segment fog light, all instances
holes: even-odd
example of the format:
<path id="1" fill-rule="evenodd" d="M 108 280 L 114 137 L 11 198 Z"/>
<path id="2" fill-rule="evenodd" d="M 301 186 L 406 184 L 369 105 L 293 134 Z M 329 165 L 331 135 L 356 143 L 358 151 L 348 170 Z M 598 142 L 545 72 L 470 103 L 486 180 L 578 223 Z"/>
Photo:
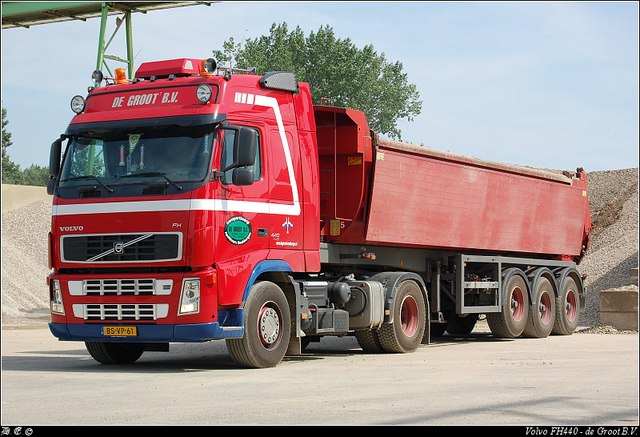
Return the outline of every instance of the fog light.
<path id="1" fill-rule="evenodd" d="M 71 107 L 72 111 L 78 114 L 82 113 L 85 107 L 85 100 L 82 96 L 78 95 L 77 95 L 72 98 L 71 103 Z"/>
<path id="2" fill-rule="evenodd" d="M 51 280 L 50 284 L 51 312 L 57 314 L 61 315 L 65 315 L 64 307 L 62 297 L 59 280 Z"/>
<path id="3" fill-rule="evenodd" d="M 210 86 L 205 84 L 198 86 L 198 87 L 196 91 L 196 96 L 199 101 L 204 104 L 205 104 L 211 99 L 212 95 L 212 90 Z"/>
<path id="4" fill-rule="evenodd" d="M 199 312 L 200 290 L 200 279 L 185 279 L 183 283 L 182 291 L 179 314 L 193 314 Z"/>

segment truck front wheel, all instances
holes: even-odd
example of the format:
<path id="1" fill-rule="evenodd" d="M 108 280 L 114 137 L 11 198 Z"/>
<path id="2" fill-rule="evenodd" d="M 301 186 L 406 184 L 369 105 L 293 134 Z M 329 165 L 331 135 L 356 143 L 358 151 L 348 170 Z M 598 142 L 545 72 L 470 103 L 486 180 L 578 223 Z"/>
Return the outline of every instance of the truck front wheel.
<path id="1" fill-rule="evenodd" d="M 103 364 L 129 364 L 135 362 L 142 355 L 147 345 L 143 343 L 120 343 L 98 342 L 85 342 L 85 346 L 92 357 L 97 361 Z"/>
<path id="2" fill-rule="evenodd" d="M 417 283 L 408 279 L 400 285 L 395 298 L 394 312 L 393 322 L 389 324 L 384 324 L 378 332 L 378 338 L 385 351 L 395 353 L 403 353 L 412 352 L 417 349 L 421 343 L 425 329 L 426 317 L 426 310 L 423 295 Z"/>
<path id="3" fill-rule="evenodd" d="M 290 336 L 291 322 L 288 303 L 283 292 L 276 284 L 266 281 L 257 283 L 253 286 L 247 299 L 244 303 L 244 336 L 239 339 L 227 339 L 226 344 L 231 357 L 240 365 L 250 368 L 260 368 L 273 367 L 281 361 L 287 350 Z"/>

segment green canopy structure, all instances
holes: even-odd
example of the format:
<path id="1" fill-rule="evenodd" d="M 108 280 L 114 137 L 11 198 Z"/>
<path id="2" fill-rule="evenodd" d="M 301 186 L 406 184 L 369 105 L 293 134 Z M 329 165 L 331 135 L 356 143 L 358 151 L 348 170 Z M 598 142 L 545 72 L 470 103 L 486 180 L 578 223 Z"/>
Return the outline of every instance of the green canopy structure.
<path id="1" fill-rule="evenodd" d="M 133 77 L 134 73 L 132 28 L 131 15 L 136 12 L 145 14 L 149 11 L 187 6 L 200 5 L 210 6 L 213 2 L 186 1 L 182 2 L 83 2 L 79 1 L 49 2 L 27 1 L 23 2 L 2 2 L 2 29 L 15 28 L 19 27 L 26 28 L 35 25 L 78 20 L 85 21 L 90 18 L 101 17 L 96 68 L 101 70 L 105 68 L 113 78 L 113 74 L 106 63 L 106 59 L 122 62 L 126 64 L 128 77 Z M 126 40 L 126 59 L 111 55 L 107 55 L 105 52 L 123 23 L 125 24 Z M 116 17 L 116 28 L 110 39 L 105 41 L 108 16 L 123 14 L 123 17 Z"/>

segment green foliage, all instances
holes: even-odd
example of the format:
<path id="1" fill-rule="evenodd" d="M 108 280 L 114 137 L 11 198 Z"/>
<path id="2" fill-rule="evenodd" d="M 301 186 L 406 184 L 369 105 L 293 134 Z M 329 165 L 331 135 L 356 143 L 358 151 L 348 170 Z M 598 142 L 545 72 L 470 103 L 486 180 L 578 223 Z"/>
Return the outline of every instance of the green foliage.
<path id="1" fill-rule="evenodd" d="M 2 183 L 6 184 L 23 185 L 46 186 L 47 182 L 49 178 L 48 167 L 42 167 L 32 164 L 30 168 L 21 171 L 20 166 L 12 162 L 7 152 L 7 148 L 13 144 L 11 138 L 11 133 L 6 130 L 6 125 L 10 122 L 6 119 L 7 113 L 6 108 L 2 108 Z"/>
<path id="2" fill-rule="evenodd" d="M 223 44 L 223 50 L 213 50 L 213 55 L 220 64 L 228 63 L 231 67 L 245 69 L 254 66 L 260 74 L 270 71 L 293 71 L 299 81 L 310 83 L 313 104 L 320 104 L 320 98 L 332 99 L 336 106 L 353 108 L 364 112 L 372 129 L 396 139 L 401 139 L 401 132 L 396 125 L 398 120 L 404 118 L 411 122 L 420 113 L 422 105 L 415 85 L 409 83 L 401 62 L 389 63 L 384 53 L 378 54 L 370 44 L 359 50 L 349 38 L 343 39 L 336 38 L 332 28 L 327 25 L 305 37 L 299 26 L 289 33 L 286 22 L 277 26 L 274 22 L 268 36 L 263 36 L 238 44 L 231 38 Z"/>
<path id="3" fill-rule="evenodd" d="M 11 140 L 11 133 L 7 131 L 6 126 L 9 122 L 7 119 L 7 110 L 3 107 L 1 111 L 2 119 L 2 144 L 1 142 L 2 150 L 2 183 L 11 184 L 22 184 L 22 173 L 20 170 L 20 166 L 12 162 L 6 149 L 13 144 Z"/>
<path id="4" fill-rule="evenodd" d="M 23 171 L 23 180 L 22 185 L 41 186 L 46 186 L 49 179 L 50 179 L 48 167 L 41 167 L 37 165 L 33 164 L 31 166 Z"/>

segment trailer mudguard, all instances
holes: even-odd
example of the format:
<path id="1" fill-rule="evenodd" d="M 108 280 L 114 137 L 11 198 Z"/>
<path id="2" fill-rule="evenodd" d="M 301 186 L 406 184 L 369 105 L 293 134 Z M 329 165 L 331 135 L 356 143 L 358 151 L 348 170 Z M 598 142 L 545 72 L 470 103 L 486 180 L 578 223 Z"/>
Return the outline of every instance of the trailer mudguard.
<path id="1" fill-rule="evenodd" d="M 528 276 L 529 294 L 530 302 L 534 302 L 534 292 L 537 282 L 543 277 L 549 280 L 554 289 L 555 296 L 558 297 L 558 292 L 559 284 L 557 281 L 556 277 L 550 269 L 545 267 L 537 268 L 531 272 Z"/>
<path id="2" fill-rule="evenodd" d="M 579 289 L 578 291 L 580 304 L 580 311 L 582 314 L 585 310 L 586 304 L 586 288 L 583 283 L 582 276 L 575 267 L 562 268 L 554 269 L 553 273 L 554 273 L 556 280 L 557 287 L 556 290 L 556 297 L 558 298 L 561 291 L 562 284 L 567 276 L 571 276 L 574 280 L 576 284 Z"/>

